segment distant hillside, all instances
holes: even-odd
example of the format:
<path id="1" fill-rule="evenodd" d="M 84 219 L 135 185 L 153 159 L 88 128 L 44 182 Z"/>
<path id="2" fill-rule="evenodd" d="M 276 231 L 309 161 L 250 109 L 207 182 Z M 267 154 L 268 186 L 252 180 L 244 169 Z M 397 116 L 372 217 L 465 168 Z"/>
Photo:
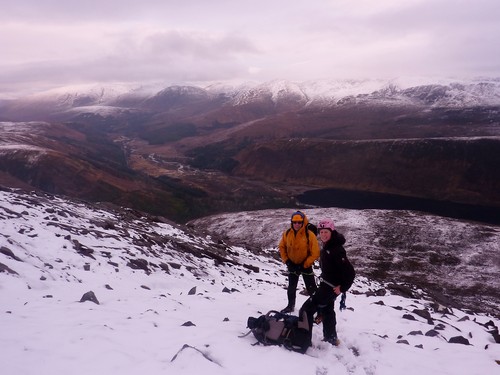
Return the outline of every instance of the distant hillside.
<path id="1" fill-rule="evenodd" d="M 322 81 L 300 82 L 274 81 L 236 86 L 220 85 L 208 86 L 136 87 L 117 85 L 62 88 L 28 97 L 0 101 L 0 183 L 10 186 L 21 186 L 96 201 L 106 201 L 136 208 L 182 221 L 217 212 L 289 206 L 295 204 L 297 195 L 316 189 L 343 189 L 362 192 L 382 193 L 449 202 L 500 208 L 499 196 L 500 80 L 491 79 L 466 82 L 439 82 L 417 86 L 391 81 Z"/>

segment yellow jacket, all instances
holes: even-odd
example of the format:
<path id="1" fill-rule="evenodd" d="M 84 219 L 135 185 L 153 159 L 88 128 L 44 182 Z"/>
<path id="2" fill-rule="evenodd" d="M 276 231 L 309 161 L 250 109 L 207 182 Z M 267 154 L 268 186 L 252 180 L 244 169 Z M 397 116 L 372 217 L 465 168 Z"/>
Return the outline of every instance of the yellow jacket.
<path id="1" fill-rule="evenodd" d="M 295 233 L 291 223 L 291 228 L 283 232 L 281 240 L 279 244 L 279 249 L 281 258 L 284 264 L 289 260 L 296 264 L 303 264 L 304 269 L 313 265 L 314 261 L 319 258 L 320 252 L 318 242 L 316 236 L 313 232 L 309 231 L 307 239 L 306 234 L 306 228 L 309 220 L 304 215 L 304 222 L 301 228 Z"/>

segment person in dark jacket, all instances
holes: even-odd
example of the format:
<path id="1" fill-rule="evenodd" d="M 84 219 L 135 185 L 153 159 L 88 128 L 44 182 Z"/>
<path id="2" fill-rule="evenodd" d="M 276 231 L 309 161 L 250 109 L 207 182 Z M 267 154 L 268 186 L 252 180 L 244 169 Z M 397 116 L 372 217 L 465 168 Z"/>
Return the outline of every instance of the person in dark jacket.
<path id="1" fill-rule="evenodd" d="M 314 314 L 317 313 L 317 322 L 322 321 L 323 327 L 323 341 L 327 341 L 334 345 L 338 345 L 336 326 L 336 315 L 334 309 L 334 303 L 337 296 L 347 291 L 351 286 L 354 280 L 355 274 L 354 269 L 349 261 L 345 250 L 343 246 L 346 241 L 345 237 L 335 229 L 333 221 L 325 219 L 320 221 L 318 225 L 319 236 L 322 243 L 322 248 L 320 252 L 320 264 L 321 270 L 320 283 L 318 289 L 303 305 L 298 315 L 302 317 L 305 311 L 309 326 L 309 331 L 312 338 L 312 329 L 314 318 Z"/>
<path id="2" fill-rule="evenodd" d="M 279 245 L 280 256 L 284 264 L 286 264 L 288 272 L 288 285 L 287 289 L 288 305 L 280 312 L 287 313 L 293 312 L 295 308 L 296 296 L 296 291 L 300 275 L 302 275 L 308 294 L 312 295 L 317 289 L 313 268 L 313 264 L 319 257 L 319 247 L 316 235 L 308 229 L 308 218 L 302 211 L 297 211 L 292 214 L 290 226 L 282 235 Z"/>

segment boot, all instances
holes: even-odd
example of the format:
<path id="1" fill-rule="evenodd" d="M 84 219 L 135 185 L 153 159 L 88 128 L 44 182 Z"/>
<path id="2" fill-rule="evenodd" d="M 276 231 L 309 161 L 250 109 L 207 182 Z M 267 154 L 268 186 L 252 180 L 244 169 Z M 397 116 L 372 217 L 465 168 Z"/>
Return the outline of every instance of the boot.
<path id="1" fill-rule="evenodd" d="M 335 334 L 327 338 L 324 338 L 323 341 L 328 342 L 334 346 L 338 346 L 340 343 L 340 342 Z"/>
<path id="2" fill-rule="evenodd" d="M 289 305 L 285 307 L 285 308 L 281 310 L 281 313 L 292 313 L 294 310 L 295 306 L 293 304 L 289 304 Z"/>

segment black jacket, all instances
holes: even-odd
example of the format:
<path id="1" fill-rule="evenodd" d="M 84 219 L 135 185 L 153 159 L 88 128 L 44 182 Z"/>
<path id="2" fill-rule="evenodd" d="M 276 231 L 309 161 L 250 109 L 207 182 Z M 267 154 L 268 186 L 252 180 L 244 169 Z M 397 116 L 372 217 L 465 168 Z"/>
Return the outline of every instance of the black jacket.
<path id="1" fill-rule="evenodd" d="M 321 278 L 332 285 L 341 285 L 341 292 L 346 292 L 351 286 L 354 280 L 355 274 L 355 270 L 349 261 L 345 250 L 343 246 L 346 241 L 344 236 L 336 231 L 333 231 L 331 239 L 324 244 L 320 254 Z"/>

